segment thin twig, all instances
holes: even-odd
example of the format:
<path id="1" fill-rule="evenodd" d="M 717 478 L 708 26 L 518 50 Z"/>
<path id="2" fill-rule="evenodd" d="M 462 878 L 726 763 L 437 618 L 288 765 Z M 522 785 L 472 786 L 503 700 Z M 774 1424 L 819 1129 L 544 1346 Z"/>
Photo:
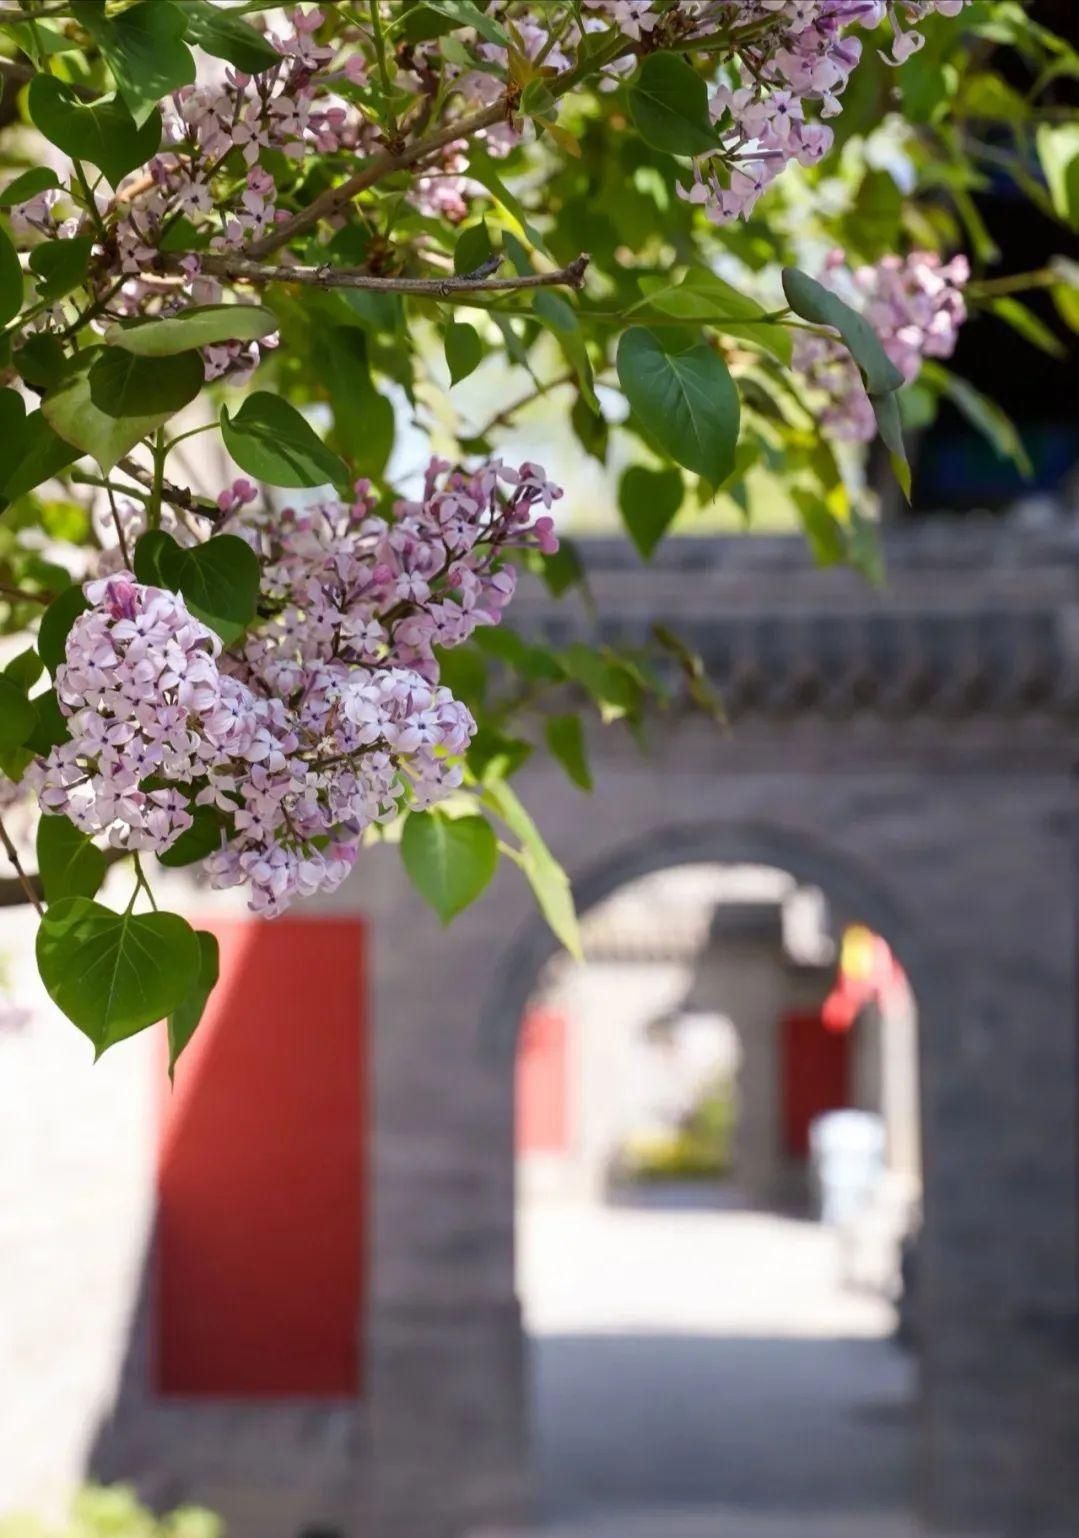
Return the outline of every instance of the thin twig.
<path id="1" fill-rule="evenodd" d="M 24 870 L 17 850 L 0 819 L 0 840 L 15 871 L 20 885 L 27 900 L 33 905 L 40 917 L 44 912 L 38 889 Z"/>
<path id="2" fill-rule="evenodd" d="M 386 150 L 371 157 L 361 169 L 336 187 L 328 188 L 290 218 L 278 224 L 263 237 L 246 248 L 245 257 L 260 259 L 285 246 L 323 220 L 334 216 L 359 194 L 398 170 L 409 169 L 419 160 L 459 138 L 467 138 L 483 129 L 506 120 L 510 110 L 504 98 L 489 106 L 446 124 L 399 150 Z"/>
<path id="3" fill-rule="evenodd" d="M 570 371 L 537 386 L 534 390 L 514 401 L 494 415 L 481 427 L 468 437 L 485 438 L 491 431 L 500 426 L 509 424 L 512 417 L 520 410 L 546 395 L 553 390 L 567 384 L 575 383 L 576 375 Z"/>
<path id="4" fill-rule="evenodd" d="M 197 496 L 188 489 L 164 480 L 161 486 L 161 499 L 177 509 L 208 519 L 212 522 L 220 522 L 222 514 L 215 503 Z M 149 491 L 153 489 L 153 474 L 128 456 L 118 462 L 118 468 Z"/>
<path id="5" fill-rule="evenodd" d="M 115 528 L 125 569 L 129 571 L 133 570 L 130 554 L 128 550 L 126 539 L 116 503 L 115 493 L 111 485 L 106 485 L 106 491 L 113 523 Z"/>
<path id="6" fill-rule="evenodd" d="M 458 296 L 549 287 L 581 288 L 590 259 L 588 255 L 582 254 L 560 269 L 509 277 L 467 276 L 438 278 L 380 277 L 355 267 L 266 265 L 242 256 L 203 254 L 199 258 L 203 272 L 216 277 L 262 284 L 276 282 L 326 288 L 338 288 L 430 297 L 451 300 Z M 180 265 L 187 253 L 169 257 L 170 264 Z"/>
<path id="7" fill-rule="evenodd" d="M 0 596 L 15 601 L 21 601 L 39 604 L 47 607 L 51 602 L 54 595 L 50 593 L 37 593 L 4 583 L 0 583 Z"/>

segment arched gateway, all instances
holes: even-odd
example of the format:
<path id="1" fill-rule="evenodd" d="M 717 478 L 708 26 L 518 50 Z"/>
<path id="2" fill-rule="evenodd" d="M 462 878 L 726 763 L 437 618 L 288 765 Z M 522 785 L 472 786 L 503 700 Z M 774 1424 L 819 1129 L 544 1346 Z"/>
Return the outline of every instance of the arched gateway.
<path id="1" fill-rule="evenodd" d="M 621 640 L 642 639 L 655 619 L 676 626 L 703 654 L 733 716 L 729 732 L 694 719 L 658 718 L 646 756 L 612 729 L 595 735 L 596 794 L 580 797 L 552 769 L 527 772 L 521 791 L 588 907 L 636 875 L 694 861 L 772 864 L 825 889 L 836 908 L 884 934 L 909 974 L 919 1003 L 925 1174 L 923 1391 L 919 1426 L 928 1519 L 1028 1537 L 1079 1532 L 1079 1392 L 1077 1066 L 1073 766 L 1079 672 L 1079 543 L 971 528 L 896 537 L 889 544 L 887 585 L 874 590 L 851 573 L 814 569 L 793 541 L 674 542 L 648 572 L 599 545 L 585 552 L 603 633 Z M 399 879 L 371 886 L 376 1082 L 371 1295 L 366 1329 L 370 1457 L 363 1460 L 364 1504 L 376 1538 L 449 1538 L 523 1517 L 529 1504 L 522 1340 L 513 1269 L 513 1058 L 521 1011 L 553 943 L 508 872 L 482 904 L 443 935 Z M 533 599 L 524 624 L 563 640 L 592 624 L 583 609 L 572 622 Z"/>

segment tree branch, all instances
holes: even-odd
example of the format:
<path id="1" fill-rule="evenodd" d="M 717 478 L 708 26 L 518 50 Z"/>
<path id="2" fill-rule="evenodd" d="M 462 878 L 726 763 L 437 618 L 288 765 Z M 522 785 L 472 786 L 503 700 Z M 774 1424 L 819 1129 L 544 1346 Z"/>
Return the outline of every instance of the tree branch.
<path id="1" fill-rule="evenodd" d="M 566 266 L 555 270 L 510 277 L 470 276 L 426 278 L 374 276 L 358 268 L 327 265 L 317 267 L 265 265 L 241 255 L 205 254 L 199 257 L 203 272 L 217 277 L 255 283 L 277 282 L 327 288 L 338 288 L 430 297 L 451 300 L 460 295 L 505 292 L 544 287 L 567 287 L 577 290 L 581 288 L 590 258 L 584 253 Z M 185 253 L 169 257 L 170 265 L 181 263 Z"/>
<path id="2" fill-rule="evenodd" d="M 0 841 L 17 875 L 17 885 L 21 888 L 24 900 L 32 904 L 40 916 L 44 913 L 40 895 L 40 879 L 34 884 L 23 869 L 19 855 L 2 821 L 0 821 Z"/>
<path id="3" fill-rule="evenodd" d="M 504 98 L 466 117 L 459 118 L 396 150 L 386 150 L 371 157 L 361 169 L 336 187 L 328 188 L 290 218 L 277 225 L 265 235 L 245 249 L 245 257 L 260 259 L 283 247 L 324 219 L 336 215 L 357 195 L 398 170 L 409 169 L 418 161 L 460 138 L 467 138 L 485 128 L 506 120 L 511 111 L 510 103 Z"/>
<path id="4" fill-rule="evenodd" d="M 188 489 L 163 480 L 161 484 L 161 496 L 162 500 L 183 511 L 208 519 L 212 522 L 220 522 L 222 515 L 215 502 L 198 497 Z M 118 462 L 118 468 L 148 490 L 152 491 L 154 484 L 153 474 L 129 456 Z"/>

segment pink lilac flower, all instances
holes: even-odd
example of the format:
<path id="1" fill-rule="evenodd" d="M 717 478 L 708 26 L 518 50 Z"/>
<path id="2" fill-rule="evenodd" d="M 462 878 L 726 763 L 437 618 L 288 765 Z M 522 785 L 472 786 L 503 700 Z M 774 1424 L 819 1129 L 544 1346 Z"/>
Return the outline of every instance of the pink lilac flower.
<path id="1" fill-rule="evenodd" d="M 916 377 L 924 358 L 947 358 L 954 352 L 959 328 L 967 316 L 962 291 L 971 274 L 966 256 L 958 255 L 945 264 L 935 253 L 915 252 L 904 258 L 888 256 L 876 264 L 849 270 L 840 251 L 831 255 L 821 280 L 866 317 L 881 341 L 887 354 L 909 384 Z M 874 412 L 854 363 L 839 342 L 807 332 L 797 332 L 792 363 L 823 401 L 821 420 L 839 440 L 870 442 L 876 431 Z"/>
<path id="2" fill-rule="evenodd" d="M 419 498 L 397 502 L 391 518 L 377 515 L 370 483 L 357 482 L 353 499 L 275 513 L 257 505 L 256 487 L 241 478 L 218 496 L 225 531 L 242 537 L 259 553 L 263 570 L 260 622 L 231 650 L 189 612 L 181 596 L 138 582 L 123 569 L 85 585 L 90 606 L 70 631 L 56 689 L 71 737 L 33 770 L 41 805 L 121 847 L 163 852 L 192 824 L 195 807 L 212 807 L 221 817 L 221 845 L 203 864 L 214 886 L 248 886 L 253 911 L 277 915 L 296 897 L 333 889 L 349 874 L 366 828 L 394 819 L 406 805 L 425 810 L 459 787 L 475 724 L 468 710 L 440 681 L 436 648 L 459 645 L 479 626 L 497 623 L 514 590 L 516 570 L 504 560 L 511 548 L 557 549 L 551 517 L 533 515 L 562 497 L 539 465 L 490 463 L 470 475 L 432 460 Z"/>

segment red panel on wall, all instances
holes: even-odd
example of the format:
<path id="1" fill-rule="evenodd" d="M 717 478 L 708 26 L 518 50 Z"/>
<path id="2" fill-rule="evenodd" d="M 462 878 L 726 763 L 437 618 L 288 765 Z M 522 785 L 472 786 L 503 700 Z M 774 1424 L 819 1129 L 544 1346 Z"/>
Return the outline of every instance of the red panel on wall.
<path id="1" fill-rule="evenodd" d="M 156 1293 L 156 1382 L 161 1393 L 218 1396 L 355 1395 L 359 1387 L 358 1345 L 363 1287 L 366 1104 L 361 921 L 322 919 L 203 923 L 221 942 L 221 979 L 204 1019 L 177 1067 L 175 1090 L 166 1098 L 160 1142 Z"/>
<path id="2" fill-rule="evenodd" d="M 826 1111 L 845 1108 L 849 1103 L 849 1053 L 851 1038 L 849 1033 L 839 1033 L 825 1028 L 818 1014 L 790 1013 L 782 1019 L 784 1141 L 787 1155 L 797 1158 L 807 1158 L 809 1150 L 809 1128 L 814 1118 Z"/>
<path id="3" fill-rule="evenodd" d="M 565 1151 L 568 1141 L 567 1088 L 567 1021 L 565 1015 L 556 1010 L 537 1008 L 528 1012 L 523 1020 L 518 1045 L 516 1085 L 516 1142 L 518 1153 Z"/>

